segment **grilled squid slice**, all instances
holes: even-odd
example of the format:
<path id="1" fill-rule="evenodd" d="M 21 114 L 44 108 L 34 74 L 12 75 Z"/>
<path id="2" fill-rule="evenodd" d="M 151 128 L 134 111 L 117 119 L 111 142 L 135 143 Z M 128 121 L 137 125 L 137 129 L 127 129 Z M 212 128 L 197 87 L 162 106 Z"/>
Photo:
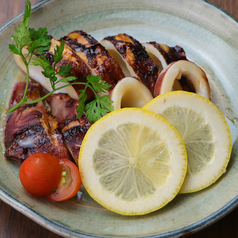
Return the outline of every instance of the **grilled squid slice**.
<path id="1" fill-rule="evenodd" d="M 101 43 L 116 60 L 122 68 L 123 71 L 126 77 L 134 77 L 138 79 L 153 93 L 156 79 L 158 75 L 159 68 L 153 61 L 147 53 L 145 49 L 139 41 L 130 36 L 126 34 L 119 34 L 115 36 L 109 36 L 103 39 Z"/>
<path id="2" fill-rule="evenodd" d="M 114 110 L 119 109 L 125 107 L 134 107 L 141 108 L 147 103 L 151 100 L 153 99 L 153 97 L 149 89 L 143 84 L 138 80 L 132 77 L 125 77 L 117 83 L 117 84 L 114 88 L 111 93 L 111 99 L 113 102 L 112 104 L 114 108 Z"/>
<path id="3" fill-rule="evenodd" d="M 49 105 L 50 112 L 55 118 L 58 122 L 60 131 L 63 137 L 63 140 L 75 162 L 78 164 L 78 157 L 80 148 L 84 137 L 91 124 L 83 114 L 80 118 L 77 118 L 78 101 L 71 98 L 66 94 L 58 93 L 60 94 L 53 94 L 46 99 Z"/>
<path id="4" fill-rule="evenodd" d="M 187 60 L 185 52 L 182 47 L 181 47 L 177 45 L 174 47 L 169 47 L 168 45 L 162 44 L 155 42 L 147 42 L 149 43 L 144 43 L 142 44 L 145 48 L 148 54 L 159 67 L 160 72 L 165 68 L 171 63 L 180 60 Z M 173 86 L 174 90 L 183 90 L 183 88 L 180 83 L 180 81 L 176 79 Z"/>
<path id="5" fill-rule="evenodd" d="M 29 64 L 29 72 L 30 78 L 34 81 L 39 83 L 48 91 L 52 91 L 52 88 L 49 79 L 45 77 L 42 73 L 42 69 L 40 66 L 36 66 Z M 71 86 L 67 86 L 67 87 L 57 90 L 56 93 L 60 92 L 69 94 L 71 97 L 77 99 L 78 97 L 78 95 L 75 89 Z M 26 73 L 26 67 L 21 58 L 19 55 L 14 55 L 15 61 L 19 68 L 25 73 Z M 22 52 L 25 57 L 28 53 L 28 50 L 25 48 L 24 47 Z M 61 82 L 56 85 L 59 87 L 64 86 L 66 83 Z M 61 79 L 62 77 L 58 75 L 57 74 L 58 79 Z"/>
<path id="6" fill-rule="evenodd" d="M 5 130 L 5 134 L 4 141 L 6 149 L 5 154 L 5 158 L 15 160 L 22 161 L 31 155 L 37 153 L 48 153 L 54 155 L 58 157 L 69 158 L 68 152 L 63 140 L 62 136 L 58 129 L 58 122 L 47 112 L 45 107 L 41 101 L 36 104 L 27 105 L 23 104 L 9 115 L 6 125 Z M 15 85 L 10 102 L 10 108 L 20 102 L 25 89 L 26 82 L 20 82 Z M 29 82 L 29 87 L 27 92 L 28 100 L 32 101 L 40 97 L 42 88 L 38 83 L 33 83 Z"/>
<path id="7" fill-rule="evenodd" d="M 55 65 L 55 70 L 58 71 L 61 66 L 64 65 L 71 65 L 71 71 L 69 75 L 74 76 L 78 79 L 70 82 L 87 82 L 86 78 L 87 76 L 92 74 L 92 72 L 88 65 L 84 63 L 84 61 L 76 54 L 72 48 L 70 48 L 66 43 L 64 46 L 63 54 L 62 52 L 63 58 Z M 51 38 L 51 42 L 49 51 L 45 53 L 45 55 L 48 60 L 52 65 L 53 67 L 54 61 L 53 62 L 54 53 L 56 47 L 61 45 L 61 41 L 59 41 L 53 38 Z M 73 85 L 73 87 L 79 95 L 79 90 L 82 90 L 84 87 L 84 85 L 76 84 L 77 85 Z M 88 98 L 91 98 L 93 95 L 93 93 L 88 87 L 87 92 Z"/>
<path id="8" fill-rule="evenodd" d="M 78 57 L 79 56 L 83 61 L 87 64 L 95 75 L 100 75 L 101 79 L 112 85 L 111 90 L 120 79 L 124 78 L 124 75 L 120 66 L 115 60 L 101 44 L 94 38 L 92 36 L 81 30 L 76 31 L 72 32 L 63 38 L 66 44 L 72 48 Z"/>
<path id="9" fill-rule="evenodd" d="M 71 65 L 71 71 L 69 75 L 78 78 L 73 82 L 85 82 L 87 75 L 92 74 L 90 68 L 84 63 L 82 59 L 75 54 L 75 53 L 69 46 L 65 45 L 64 47 L 62 60 L 57 63 L 55 68 L 57 72 L 61 66 L 66 64 Z M 39 82 L 47 91 L 52 91 L 52 88 L 49 79 L 45 77 L 41 72 L 42 68 L 39 66 L 30 65 L 29 68 L 30 72 L 30 76 L 34 81 Z M 77 99 L 79 94 L 79 90 L 83 89 L 84 87 L 83 85 L 77 84 L 78 85 L 68 86 L 56 92 L 68 93 L 72 98 Z M 49 50 L 44 54 L 53 67 L 54 61 L 53 59 L 54 55 L 54 51 L 58 45 L 60 47 L 61 42 L 51 37 L 51 42 Z M 26 73 L 26 68 L 20 56 L 15 55 L 15 60 L 18 66 Z M 28 54 L 27 48 L 24 48 L 23 54 L 26 55 Z M 88 97 L 90 98 L 93 94 L 88 89 Z M 65 83 L 61 83 L 57 84 L 57 88 L 66 84 Z M 62 78 L 61 75 L 57 77 Z"/>
<path id="10" fill-rule="evenodd" d="M 70 47 L 65 44 L 64 47 L 62 60 L 57 63 L 55 68 L 57 72 L 61 66 L 66 64 L 71 65 L 71 70 L 70 75 L 73 76 L 78 77 L 76 78 L 80 81 L 84 81 L 87 76 L 87 75 L 91 74 L 91 71 L 81 58 L 77 56 L 77 55 Z M 54 49 L 55 51 L 56 47 L 61 45 L 61 41 L 59 41 L 53 38 L 51 38 L 51 42 L 49 50 L 45 54 L 46 57 L 53 66 L 54 62 L 53 59 L 54 53 Z"/>
<path id="11" fill-rule="evenodd" d="M 19 161 L 23 161 L 24 160 L 31 155 L 37 153 L 48 153 L 58 157 L 69 158 L 67 149 L 65 146 L 61 135 L 57 128 L 57 121 L 51 116 L 47 113 L 41 101 L 37 105 L 30 107 L 22 108 L 14 111 L 10 116 L 7 122 L 6 129 L 6 136 L 9 135 L 8 139 L 5 142 L 6 149 L 5 156 L 7 159 L 11 159 Z"/>
<path id="12" fill-rule="evenodd" d="M 182 47 L 181 47 L 177 45 L 174 47 L 169 47 L 168 45 L 162 44 L 155 42 L 149 42 L 147 43 L 142 43 L 142 44 L 149 55 L 153 60 L 160 68 L 160 70 L 164 69 L 167 65 L 175 61 L 182 60 L 187 60 L 185 52 Z"/>
<path id="13" fill-rule="evenodd" d="M 9 104 L 9 108 L 11 108 L 21 101 L 23 97 L 26 85 L 26 82 L 20 82 L 16 84 L 15 84 L 13 89 Z M 27 97 L 27 101 L 33 101 L 38 99 L 42 97 L 43 95 L 43 90 L 40 84 L 38 83 L 29 82 L 27 93 L 26 95 Z M 27 107 L 27 104 L 24 104 L 20 106 L 23 107 Z"/>
<path id="14" fill-rule="evenodd" d="M 175 80 L 179 80 L 182 87 L 182 90 L 194 92 L 210 100 L 210 88 L 208 80 L 204 71 L 198 66 L 194 63 L 187 60 L 180 60 L 170 64 L 165 68 L 163 70 L 160 74 L 157 80 L 155 87 L 154 96 L 156 96 L 169 92 L 173 90 L 174 82 Z"/>

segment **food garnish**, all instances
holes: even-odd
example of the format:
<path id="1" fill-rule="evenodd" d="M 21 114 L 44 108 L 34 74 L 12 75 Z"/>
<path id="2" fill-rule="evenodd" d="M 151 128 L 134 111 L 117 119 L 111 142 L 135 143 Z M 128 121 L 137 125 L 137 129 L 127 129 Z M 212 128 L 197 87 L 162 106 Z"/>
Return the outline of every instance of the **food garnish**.
<path id="1" fill-rule="evenodd" d="M 62 65 L 58 71 L 56 72 L 54 67 L 63 58 L 62 54 L 64 47 L 64 42 L 62 39 L 61 45 L 56 47 L 54 51 L 54 64 L 53 68 L 44 55 L 48 49 L 51 41 L 47 32 L 47 28 L 39 28 L 38 32 L 35 29 L 29 28 L 29 20 L 31 13 L 31 3 L 27 0 L 26 1 L 24 17 L 22 23 L 18 25 L 19 30 L 15 30 L 16 35 L 11 35 L 16 43 L 9 45 L 10 52 L 20 56 L 26 66 L 27 78 L 25 91 L 21 101 L 16 105 L 8 110 L 8 114 L 24 104 L 34 104 L 46 98 L 61 88 L 76 84 L 85 85 L 84 89 L 80 90 L 78 114 L 79 118 L 85 109 L 88 119 L 92 122 L 94 122 L 107 113 L 113 110 L 111 103 L 110 96 L 106 95 L 100 96 L 96 93 L 103 92 L 109 89 L 111 85 L 108 84 L 104 81 L 100 81 L 100 77 L 91 75 L 87 76 L 87 82 L 71 82 L 77 78 L 69 75 L 71 69 L 71 65 Z M 52 90 L 44 96 L 39 99 L 32 101 L 27 101 L 27 91 L 30 79 L 29 74 L 29 64 L 40 65 L 43 69 L 42 74 L 49 79 L 52 86 Z M 89 105 L 85 106 L 85 102 L 87 98 L 86 88 L 90 88 L 94 93 L 95 98 Z M 26 57 L 22 52 L 23 48 L 27 46 L 28 52 Z M 57 88 L 57 82 L 67 82 L 67 84 Z M 58 80 L 57 75 L 65 76 Z"/>
<path id="2" fill-rule="evenodd" d="M 71 198 L 76 195 L 79 190 L 81 186 L 81 180 L 78 168 L 75 164 L 68 159 L 62 158 L 58 159 L 58 158 L 50 154 L 44 153 L 37 153 L 25 159 L 20 168 L 19 173 L 20 180 L 24 188 L 32 195 L 40 197 L 44 196 L 51 201 L 57 202 L 64 201 Z"/>
<path id="3" fill-rule="evenodd" d="M 87 81 L 85 84 L 85 88 L 81 90 L 80 91 L 78 110 L 78 117 L 80 117 L 83 113 L 85 110 L 85 114 L 89 121 L 93 123 L 95 122 L 103 116 L 112 111 L 113 110 L 113 106 L 111 105 L 112 101 L 113 100 L 109 100 L 110 96 L 108 95 L 97 96 L 97 93 L 104 92 L 108 90 L 111 86 L 104 81 L 100 81 L 101 78 L 98 76 L 94 76 L 91 75 L 87 76 Z M 86 90 L 88 87 L 93 91 L 95 95 L 95 99 L 85 105 L 85 102 L 87 98 L 87 95 Z"/>
<path id="4" fill-rule="evenodd" d="M 52 155 L 44 153 L 37 153 L 25 159 L 21 166 L 19 172 L 19 177 L 21 182 L 23 186 L 27 191 L 33 195 L 38 196 L 45 196 L 50 194 L 58 185 L 60 181 L 62 175 L 62 171 L 59 159 Z"/>
<path id="5" fill-rule="evenodd" d="M 137 215 L 146 214 L 162 207 L 174 198 L 179 191 L 184 179 L 187 169 L 187 157 L 184 143 L 174 126 L 162 117 L 152 112 L 138 108 L 122 108 L 114 111 L 103 117 L 90 127 L 82 143 L 79 155 L 79 168 L 83 184 L 87 191 L 96 201 L 110 210 L 125 215 Z"/>
<path id="6" fill-rule="evenodd" d="M 60 158 L 59 161 L 60 164 L 62 169 L 61 175 L 61 179 L 59 183 L 55 189 L 48 195 L 45 197 L 49 200 L 55 202 L 59 202 L 67 200 L 75 196 L 78 192 L 81 186 L 81 179 L 78 167 L 72 162 L 69 160 L 64 158 Z"/>
<path id="7" fill-rule="evenodd" d="M 217 107 L 209 100 L 197 94 L 183 91 L 176 91 L 163 94 L 157 97 L 144 106 L 143 109 L 149 110 L 162 116 L 173 124 L 181 136 L 185 144 L 188 158 L 188 171 L 184 182 L 180 191 L 180 193 L 185 193 L 198 191 L 207 187 L 216 181 L 225 171 L 231 155 L 232 143 L 230 130 L 225 118 Z"/>

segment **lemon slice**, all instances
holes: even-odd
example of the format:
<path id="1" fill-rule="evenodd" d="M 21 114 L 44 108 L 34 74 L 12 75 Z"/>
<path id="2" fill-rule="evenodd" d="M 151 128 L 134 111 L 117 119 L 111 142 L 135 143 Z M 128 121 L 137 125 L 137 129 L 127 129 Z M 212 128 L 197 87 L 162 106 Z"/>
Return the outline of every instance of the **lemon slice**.
<path id="1" fill-rule="evenodd" d="M 137 108 L 126 108 L 113 111 L 102 118 L 90 127 L 82 143 L 79 155 L 79 167 L 83 183 L 86 189 L 93 199 L 105 207 L 112 211 L 126 215 L 135 215 L 146 214 L 162 207 L 174 198 L 180 189 L 185 177 L 187 169 L 187 161 L 186 150 L 182 139 L 173 125 L 166 120 L 155 113 Z"/>
<path id="2" fill-rule="evenodd" d="M 174 91 L 158 96 L 143 107 L 143 108 L 154 112 L 162 116 L 171 122 L 179 132 L 186 146 L 188 161 L 188 171 L 184 183 L 179 193 L 185 193 L 197 191 L 207 187 L 216 181 L 225 171 L 231 154 L 232 142 L 230 130 L 228 125 L 224 117 L 217 107 L 212 102 L 197 94 L 183 91 Z"/>

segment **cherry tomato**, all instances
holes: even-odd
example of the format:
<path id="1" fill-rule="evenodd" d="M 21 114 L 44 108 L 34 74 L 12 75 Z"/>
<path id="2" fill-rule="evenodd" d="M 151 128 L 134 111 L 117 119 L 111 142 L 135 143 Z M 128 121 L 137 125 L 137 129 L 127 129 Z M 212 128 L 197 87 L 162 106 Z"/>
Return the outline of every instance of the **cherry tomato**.
<path id="1" fill-rule="evenodd" d="M 76 195 L 79 190 L 81 186 L 81 179 L 78 167 L 72 162 L 70 160 L 61 158 L 60 162 L 62 169 L 62 175 L 61 180 L 57 187 L 50 195 L 46 196 L 46 198 L 50 200 L 55 202 L 64 201 L 71 198 Z"/>
<path id="2" fill-rule="evenodd" d="M 52 155 L 44 153 L 38 153 L 28 157 L 22 164 L 20 168 L 19 173 L 20 180 L 24 188 L 30 193 L 36 196 L 45 196 L 49 194 L 56 188 L 60 181 L 61 177 L 61 167 L 59 159 Z"/>

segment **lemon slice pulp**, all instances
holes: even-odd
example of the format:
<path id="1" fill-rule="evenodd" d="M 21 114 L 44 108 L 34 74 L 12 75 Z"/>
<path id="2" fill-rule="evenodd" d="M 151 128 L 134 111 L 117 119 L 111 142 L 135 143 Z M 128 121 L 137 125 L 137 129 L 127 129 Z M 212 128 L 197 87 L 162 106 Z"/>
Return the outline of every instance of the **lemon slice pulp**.
<path id="1" fill-rule="evenodd" d="M 184 183 L 181 188 L 180 193 L 185 193 L 197 191 L 209 186 L 217 180 L 225 171 L 230 157 L 232 145 L 230 130 L 228 125 L 224 117 L 217 107 L 212 102 L 197 94 L 183 91 L 177 91 L 160 95 L 148 103 L 143 108 L 154 112 L 162 116 L 172 123 L 178 131 L 182 138 L 186 146 L 188 162 L 188 171 Z"/>
<path id="2" fill-rule="evenodd" d="M 112 112 L 105 116 L 90 127 L 84 139 L 80 150 L 79 159 L 79 167 L 83 184 L 90 195 L 99 203 L 110 210 L 125 215 L 137 215 L 149 213 L 162 207 L 174 198 L 180 189 L 185 177 L 187 169 L 187 159 L 185 146 L 180 135 L 174 127 L 166 120 L 155 113 L 137 108 L 124 108 Z"/>

